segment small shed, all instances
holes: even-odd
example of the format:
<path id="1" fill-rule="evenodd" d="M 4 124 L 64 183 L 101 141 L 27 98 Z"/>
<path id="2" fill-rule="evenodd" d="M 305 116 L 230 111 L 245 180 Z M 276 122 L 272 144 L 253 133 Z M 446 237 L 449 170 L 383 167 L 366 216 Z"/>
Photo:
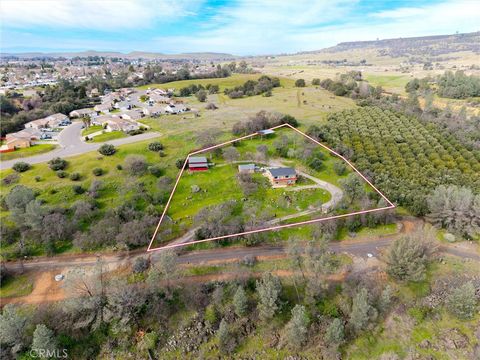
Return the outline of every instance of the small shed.
<path id="1" fill-rule="evenodd" d="M 255 164 L 242 164 L 238 166 L 238 169 L 239 173 L 254 173 L 255 169 Z"/>
<path id="2" fill-rule="evenodd" d="M 262 136 L 271 135 L 275 133 L 276 132 L 272 129 L 264 129 L 266 130 L 262 130 L 258 131 L 258 134 Z"/>
<path id="3" fill-rule="evenodd" d="M 205 156 L 200 156 L 198 157 L 189 157 L 188 166 L 189 164 L 189 170 L 194 171 L 203 171 L 208 170 L 208 162 Z"/>

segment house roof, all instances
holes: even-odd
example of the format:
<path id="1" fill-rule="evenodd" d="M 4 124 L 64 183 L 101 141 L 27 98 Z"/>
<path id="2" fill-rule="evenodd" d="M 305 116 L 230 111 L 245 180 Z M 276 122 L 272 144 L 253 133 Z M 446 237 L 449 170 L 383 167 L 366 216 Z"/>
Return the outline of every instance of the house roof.
<path id="1" fill-rule="evenodd" d="M 190 157 L 189 160 L 189 164 L 196 164 L 207 163 L 207 161 L 206 157 L 202 156 L 198 157 Z"/>
<path id="2" fill-rule="evenodd" d="M 57 113 L 52 115 L 51 115 L 45 118 L 49 121 L 61 121 L 69 117 L 61 113 Z"/>
<path id="3" fill-rule="evenodd" d="M 271 129 L 267 129 L 265 130 L 261 130 L 257 132 L 262 135 L 266 135 L 273 134 L 275 131 Z"/>
<path id="4" fill-rule="evenodd" d="M 296 176 L 296 172 L 295 169 L 287 167 L 283 167 L 285 168 L 271 168 L 267 170 L 271 173 L 271 175 L 274 177 L 281 177 L 292 176 Z"/>
<path id="5" fill-rule="evenodd" d="M 254 170 L 255 168 L 255 164 L 242 164 L 238 166 L 238 170 L 240 171 L 245 170 Z"/>

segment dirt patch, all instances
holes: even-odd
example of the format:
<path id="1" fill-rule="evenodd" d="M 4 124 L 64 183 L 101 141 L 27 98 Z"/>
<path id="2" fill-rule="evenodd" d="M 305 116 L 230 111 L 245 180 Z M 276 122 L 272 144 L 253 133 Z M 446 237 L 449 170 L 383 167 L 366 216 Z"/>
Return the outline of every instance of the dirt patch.
<path id="1" fill-rule="evenodd" d="M 65 299 L 65 295 L 64 291 L 62 287 L 62 281 L 58 282 L 54 280 L 54 275 L 61 273 L 57 271 L 50 271 L 48 272 L 44 272 L 36 276 L 35 275 L 33 290 L 29 295 L 15 298 L 8 298 L 2 300 L 2 305 L 10 303 L 39 304 L 37 303 L 53 302 L 63 300 Z"/>

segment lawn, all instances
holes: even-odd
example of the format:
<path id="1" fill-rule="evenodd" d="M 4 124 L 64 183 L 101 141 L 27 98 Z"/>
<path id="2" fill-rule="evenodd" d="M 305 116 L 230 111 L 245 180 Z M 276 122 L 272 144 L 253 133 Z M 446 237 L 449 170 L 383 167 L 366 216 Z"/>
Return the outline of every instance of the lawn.
<path id="1" fill-rule="evenodd" d="M 380 86 L 386 90 L 391 91 L 402 94 L 405 93 L 405 86 L 411 79 L 408 74 L 392 75 L 381 75 L 365 73 L 364 78 L 373 86 Z"/>
<path id="2" fill-rule="evenodd" d="M 2 284 L 0 288 L 0 298 L 7 298 L 24 296 L 28 295 L 32 292 L 33 288 L 33 283 L 31 277 L 25 274 L 20 275 L 8 277 Z"/>
<path id="3" fill-rule="evenodd" d="M 167 212 L 168 217 L 174 222 L 173 230 L 167 237 L 164 233 L 160 236 L 162 242 L 172 239 L 187 231 L 191 228 L 195 217 L 202 209 L 214 205 L 218 205 L 227 201 L 234 201 L 253 218 L 264 216 L 274 219 L 317 208 L 331 199 L 331 194 L 326 190 L 317 188 L 292 191 L 295 187 L 281 188 L 272 188 L 266 177 L 259 173 L 253 174 L 253 178 L 258 185 L 257 191 L 248 195 L 244 194 L 237 179 L 238 169 L 238 164 L 232 164 L 226 161 L 221 154 L 213 152 L 204 153 L 213 165 L 208 171 L 196 172 L 184 171 L 173 197 Z M 235 147 L 240 155 L 239 160 L 247 162 L 253 162 L 260 166 L 263 164 L 251 160 L 259 145 L 266 145 L 269 158 L 279 161 L 286 166 L 290 166 L 321 179 L 339 186 L 339 180 L 349 173 L 349 169 L 341 176 L 337 175 L 333 169 L 334 163 L 343 161 L 330 155 L 328 151 L 315 145 L 312 147 L 324 155 L 323 167 L 319 170 L 310 169 L 301 159 L 279 157 L 274 147 L 275 143 L 285 136 L 289 139 L 290 145 L 293 150 L 301 151 L 305 143 L 311 143 L 304 136 L 288 128 L 283 128 L 276 131 L 275 135 L 263 138 L 258 137 L 237 142 Z M 288 222 L 296 222 L 300 220 L 307 220 L 318 217 L 319 212 L 309 214 L 283 221 Z M 314 185 L 313 181 L 300 177 L 300 182 L 295 186 Z M 160 230 L 167 229 L 165 224 Z"/>
<path id="4" fill-rule="evenodd" d="M 103 130 L 103 127 L 100 125 L 91 125 L 93 126 L 89 126 L 89 127 L 82 130 L 82 136 L 86 136 L 99 131 Z"/>
<path id="5" fill-rule="evenodd" d="M 124 138 L 128 136 L 127 134 L 121 131 L 114 131 L 110 132 L 106 132 L 102 134 L 96 136 L 90 141 L 95 142 L 104 142 L 116 139 Z"/>
<path id="6" fill-rule="evenodd" d="M 30 147 L 26 148 L 19 149 L 12 152 L 6 153 L 0 153 L 0 160 L 3 161 L 11 160 L 19 158 L 23 158 L 31 156 L 37 155 L 48 152 L 54 150 L 57 146 L 54 144 L 38 144 Z"/>

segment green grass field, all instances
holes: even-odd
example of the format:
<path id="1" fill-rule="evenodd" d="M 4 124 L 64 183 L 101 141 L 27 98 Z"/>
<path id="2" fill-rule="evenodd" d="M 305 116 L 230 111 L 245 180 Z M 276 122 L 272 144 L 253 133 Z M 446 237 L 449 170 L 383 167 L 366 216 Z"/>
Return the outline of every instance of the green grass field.
<path id="1" fill-rule="evenodd" d="M 93 126 L 89 126 L 89 127 L 82 130 L 82 136 L 86 136 L 99 131 L 103 130 L 103 127 L 100 125 L 91 125 Z"/>
<path id="2" fill-rule="evenodd" d="M 364 78 L 373 86 L 382 86 L 385 90 L 403 94 L 405 93 L 405 86 L 411 79 L 408 74 L 398 75 L 381 75 L 365 73 Z"/>
<path id="3" fill-rule="evenodd" d="M 32 156 L 37 155 L 48 152 L 54 150 L 57 146 L 53 144 L 39 144 L 26 148 L 19 149 L 12 152 L 6 153 L 0 153 L 0 160 L 3 161 L 11 160 L 15 159 L 19 159 Z"/>
<path id="4" fill-rule="evenodd" d="M 95 142 L 104 142 L 116 139 L 124 138 L 128 136 L 127 134 L 121 131 L 114 131 L 110 132 L 106 132 L 102 134 L 96 136 L 90 141 Z"/>
<path id="5" fill-rule="evenodd" d="M 0 288 L 0 298 L 7 298 L 24 296 L 28 295 L 32 292 L 33 288 L 33 283 L 31 277 L 25 274 L 21 275 L 15 276 L 10 277 L 5 280 Z"/>

